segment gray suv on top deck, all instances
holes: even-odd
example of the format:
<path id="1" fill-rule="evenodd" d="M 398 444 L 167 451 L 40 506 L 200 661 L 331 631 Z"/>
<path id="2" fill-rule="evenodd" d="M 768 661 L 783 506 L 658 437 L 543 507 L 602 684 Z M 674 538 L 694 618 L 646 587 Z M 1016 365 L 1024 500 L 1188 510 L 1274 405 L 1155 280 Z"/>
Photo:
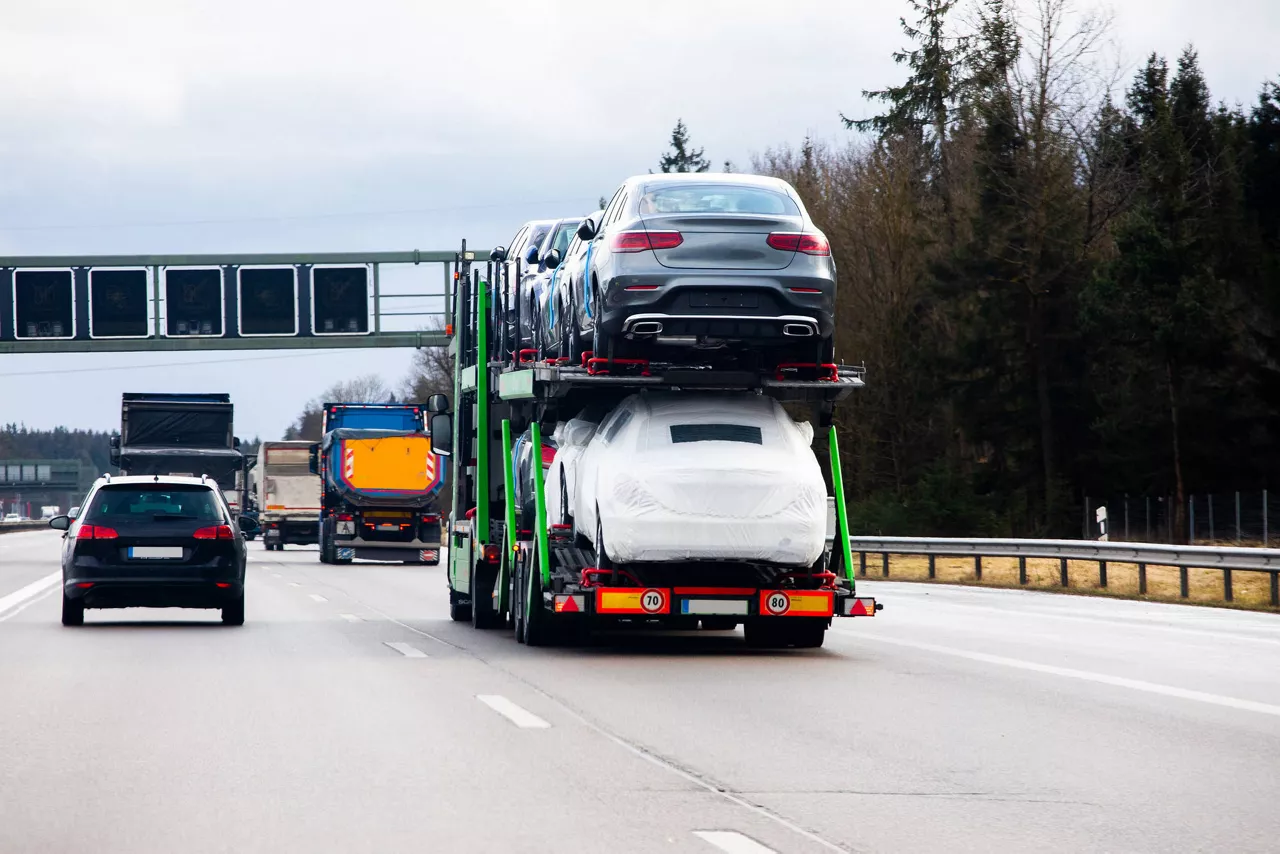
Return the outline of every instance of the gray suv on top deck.
<path id="1" fill-rule="evenodd" d="M 754 175 L 689 173 L 635 176 L 622 183 L 598 221 L 585 220 L 578 234 L 591 242 L 583 299 L 575 302 L 574 313 L 578 334 L 591 341 L 596 357 L 622 356 L 621 345 L 632 351 L 654 344 L 704 348 L 743 345 L 786 361 L 831 362 L 836 273 L 827 238 L 815 228 L 794 188 L 781 179 Z"/>

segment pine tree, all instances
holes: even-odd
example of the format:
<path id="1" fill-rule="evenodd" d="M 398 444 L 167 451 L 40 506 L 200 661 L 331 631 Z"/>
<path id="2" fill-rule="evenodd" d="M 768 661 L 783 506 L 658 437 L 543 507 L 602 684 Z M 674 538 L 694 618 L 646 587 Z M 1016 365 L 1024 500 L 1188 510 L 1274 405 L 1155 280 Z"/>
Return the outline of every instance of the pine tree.
<path id="1" fill-rule="evenodd" d="M 679 119 L 673 129 L 670 144 L 671 151 L 660 157 L 659 168 L 662 173 L 680 172 L 684 173 L 693 172 L 697 173 L 708 172 L 711 162 L 704 157 L 704 148 L 691 149 L 688 130 L 682 119 Z"/>

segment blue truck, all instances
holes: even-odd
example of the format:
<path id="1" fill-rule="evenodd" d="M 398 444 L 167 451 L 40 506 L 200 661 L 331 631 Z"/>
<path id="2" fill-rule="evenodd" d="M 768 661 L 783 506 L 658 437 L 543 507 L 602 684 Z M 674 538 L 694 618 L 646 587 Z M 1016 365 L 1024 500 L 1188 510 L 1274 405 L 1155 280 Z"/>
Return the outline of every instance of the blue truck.
<path id="1" fill-rule="evenodd" d="M 441 523 L 439 498 L 445 469 L 433 452 L 425 427 L 426 406 L 416 404 L 325 403 L 323 411 L 323 439 L 310 448 L 310 470 L 320 476 L 320 508 L 319 531 L 320 560 L 324 563 L 350 563 L 354 558 L 432 565 L 439 564 Z"/>

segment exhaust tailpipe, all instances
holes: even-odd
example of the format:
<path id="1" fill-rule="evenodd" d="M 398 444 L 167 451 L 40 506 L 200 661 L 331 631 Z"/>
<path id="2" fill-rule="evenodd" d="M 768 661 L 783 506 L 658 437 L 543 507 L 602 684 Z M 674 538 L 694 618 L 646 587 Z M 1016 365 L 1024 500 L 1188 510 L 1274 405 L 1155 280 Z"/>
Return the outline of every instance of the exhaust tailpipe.
<path id="1" fill-rule="evenodd" d="M 639 335 L 660 335 L 663 329 L 663 324 L 658 321 L 640 321 L 633 324 L 630 330 L 632 334 Z"/>
<path id="2" fill-rule="evenodd" d="M 784 336 L 789 337 L 813 337 L 815 333 L 813 328 L 806 324 L 788 323 L 783 325 L 782 330 Z"/>

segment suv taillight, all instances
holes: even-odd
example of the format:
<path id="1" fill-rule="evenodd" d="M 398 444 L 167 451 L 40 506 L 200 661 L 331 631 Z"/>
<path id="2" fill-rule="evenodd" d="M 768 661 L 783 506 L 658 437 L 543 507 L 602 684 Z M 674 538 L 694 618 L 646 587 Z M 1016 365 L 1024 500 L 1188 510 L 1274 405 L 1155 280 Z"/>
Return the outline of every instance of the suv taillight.
<path id="1" fill-rule="evenodd" d="M 82 524 L 77 533 L 76 540 L 111 539 L 118 539 L 118 532 L 111 528 L 100 526 Z"/>
<path id="2" fill-rule="evenodd" d="M 652 249 L 672 249 L 682 244 L 683 238 L 680 232 L 672 231 L 623 231 L 614 235 L 611 244 L 612 251 L 620 253 L 640 252 Z"/>
<path id="3" fill-rule="evenodd" d="M 828 240 L 823 235 L 814 233 L 784 232 L 776 232 L 768 235 L 766 243 L 772 248 L 782 251 L 792 251 L 810 255 L 825 256 L 830 255 L 830 248 Z"/>
<path id="4" fill-rule="evenodd" d="M 233 539 L 233 532 L 229 525 L 219 525 L 201 528 L 196 530 L 192 536 L 196 539 L 202 539 L 206 540 L 217 539 Z"/>

